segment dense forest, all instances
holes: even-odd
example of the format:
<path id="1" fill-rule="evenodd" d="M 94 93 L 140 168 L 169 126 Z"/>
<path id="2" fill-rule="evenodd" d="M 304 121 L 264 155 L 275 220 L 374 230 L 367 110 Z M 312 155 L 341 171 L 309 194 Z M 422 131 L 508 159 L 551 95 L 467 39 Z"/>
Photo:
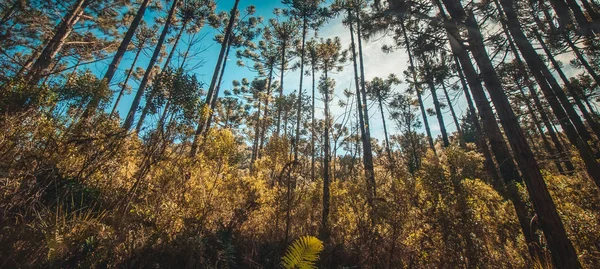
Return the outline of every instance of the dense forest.
<path id="1" fill-rule="evenodd" d="M 594 0 L 260 0 L 3 0 L 0 4 L 0 268 L 600 268 L 600 4 Z"/>

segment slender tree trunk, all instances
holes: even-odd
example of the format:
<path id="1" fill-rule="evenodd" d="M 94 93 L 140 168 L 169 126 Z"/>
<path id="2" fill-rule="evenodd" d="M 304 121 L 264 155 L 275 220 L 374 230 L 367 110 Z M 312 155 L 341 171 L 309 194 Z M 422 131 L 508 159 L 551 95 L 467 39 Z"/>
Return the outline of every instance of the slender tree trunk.
<path id="1" fill-rule="evenodd" d="M 301 51 L 300 68 L 300 78 L 298 96 L 296 127 L 294 143 L 294 160 L 298 162 L 298 148 L 300 141 L 300 131 L 302 104 L 303 83 L 304 71 L 305 45 L 305 41 L 307 32 L 308 24 L 306 16 L 304 16 L 303 19 Z"/>
<path id="2" fill-rule="evenodd" d="M 152 0 L 143 0 L 136 14 L 120 44 L 114 57 L 112 61 L 109 65 L 107 70 L 104 76 L 106 83 L 110 85 L 112 79 L 117 70 L 121 60 L 126 52 L 129 45 L 138 27 L 144 16 L 146 10 L 151 1 Z"/>
<path id="3" fill-rule="evenodd" d="M 152 0 L 144 0 L 141 4 L 136 14 L 120 44 L 114 57 L 109 65 L 104 77 L 107 85 L 110 85 L 113 77 L 117 70 L 121 60 L 126 52 L 129 45 L 138 27 L 144 16 L 146 10 L 151 1 Z M 100 101 L 98 98 L 93 98 L 87 107 L 83 117 L 86 118 L 97 109 Z"/>
<path id="4" fill-rule="evenodd" d="M 408 54 L 410 66 L 412 71 L 412 76 L 413 82 L 415 86 L 415 91 L 417 95 L 419 105 L 422 116 L 423 122 L 426 132 L 428 139 L 429 145 L 432 151 L 435 153 L 435 146 L 431 132 L 426 111 L 424 105 L 422 97 L 422 92 L 420 88 L 416 72 L 416 66 L 414 65 L 414 61 L 410 45 L 410 41 L 408 38 L 407 32 L 404 23 L 404 19 L 401 19 L 401 24 L 402 30 L 406 45 L 406 49 Z"/>
<path id="5" fill-rule="evenodd" d="M 392 163 L 393 161 L 389 140 L 387 128 L 384 111 L 383 108 L 383 101 L 381 97 L 381 95 L 379 95 L 378 98 L 379 109 L 380 109 L 382 120 L 384 132 L 385 141 L 386 145 L 386 154 L 387 152 L 389 162 Z"/>
<path id="6" fill-rule="evenodd" d="M 514 155 L 523 174 L 527 189 L 545 235 L 555 265 L 559 268 L 581 268 L 576 251 L 566 233 L 564 226 L 551 197 L 537 163 L 520 127 L 497 75 L 486 51 L 483 41 L 483 37 L 480 32 L 472 12 L 467 18 L 466 24 L 470 39 L 470 47 L 483 75 L 484 81 L 488 88 L 490 96 L 503 126 L 509 142 L 515 154 Z M 508 20 L 508 28 L 514 28 L 519 22 L 512 8 L 513 0 L 500 0 L 507 14 L 511 13 Z M 460 11 L 449 8 L 450 13 L 455 17 L 465 17 L 464 10 Z M 517 42 L 528 42 L 527 39 L 520 40 L 516 37 Z"/>
<path id="7" fill-rule="evenodd" d="M 183 33 L 186 28 L 189 21 L 184 21 L 180 29 L 175 38 L 174 43 L 170 52 L 166 60 L 160 73 L 164 73 L 169 67 L 171 61 L 176 51 L 179 42 L 181 38 Z M 149 107 L 147 104 L 142 111 L 142 114 L 141 114 L 136 127 L 136 132 L 138 133 L 140 132 L 144 122 L 146 116 L 149 111 Z M 151 95 L 154 96 L 154 94 Z"/>
<path id="8" fill-rule="evenodd" d="M 276 131 L 274 135 L 279 136 L 280 131 L 282 106 L 283 95 L 283 91 L 285 68 L 286 58 L 285 60 L 286 46 L 287 46 L 286 41 L 288 40 L 284 40 L 282 44 L 281 64 L 280 73 L 281 71 L 280 78 L 280 82 L 279 93 L 278 97 L 279 101 L 278 103 L 280 107 L 277 108 L 277 112 Z"/>
<path id="9" fill-rule="evenodd" d="M 210 111 L 214 111 L 215 110 L 218 98 L 218 94 L 220 91 L 223 78 L 227 63 L 227 61 L 231 46 L 231 43 L 229 43 L 226 50 L 224 59 L 218 81 L 215 87 L 215 91 L 217 95 L 212 101 L 210 105 Z M 205 126 L 204 133 L 208 132 L 212 123 L 214 113 L 208 114 L 208 118 Z M 230 39 L 232 38 L 231 36 Z"/>
<path id="10" fill-rule="evenodd" d="M 261 106 L 262 103 L 259 97 L 257 104 L 258 102 L 258 108 L 257 112 L 256 121 L 255 135 L 253 144 L 252 149 L 252 154 L 251 158 L 250 167 L 251 171 L 254 171 L 254 164 L 257 158 L 258 153 L 260 130 L 260 124 L 261 124 L 260 120 Z"/>
<path id="11" fill-rule="evenodd" d="M 585 58 L 581 51 L 573 42 L 569 36 L 565 35 L 564 34 L 564 39 L 565 39 L 569 46 L 576 56 L 579 61 L 585 68 L 588 73 L 594 80 L 599 86 L 600 84 L 600 77 L 597 72 L 593 69 L 589 63 Z"/>
<path id="12" fill-rule="evenodd" d="M 329 164 L 330 160 L 329 137 L 329 91 L 328 86 L 325 86 L 324 97 L 325 112 L 324 143 L 324 150 L 323 173 L 323 201 L 321 230 L 320 234 L 323 241 L 328 242 L 329 236 L 329 227 L 328 222 L 329 218 L 330 196 L 330 177 Z M 325 85 L 328 85 L 328 73 L 327 66 L 325 66 L 324 73 Z"/>
<path id="13" fill-rule="evenodd" d="M 464 136 L 459 122 L 453 106 L 452 104 L 452 100 L 451 100 L 445 85 L 444 81 L 441 81 L 442 88 L 447 101 L 447 103 L 457 130 L 459 140 L 459 144 L 460 144 L 462 148 L 466 148 L 466 146 L 464 140 Z"/>
<path id="14" fill-rule="evenodd" d="M 268 107 L 271 95 L 271 87 L 272 83 L 274 66 L 274 62 L 272 62 L 269 67 L 269 71 L 267 89 L 267 95 L 265 99 L 265 103 L 263 117 L 263 124 L 261 130 L 260 141 L 259 145 L 258 158 L 262 157 L 261 156 L 261 152 L 263 148 L 264 145 L 265 135 L 267 127 L 267 119 L 268 115 L 269 107 Z"/>
<path id="15" fill-rule="evenodd" d="M 555 70 L 563 82 L 565 87 L 574 100 L 580 111 L 583 115 L 586 121 L 598 138 L 600 138 L 600 125 L 589 113 L 579 97 L 576 90 L 571 83 L 564 73 L 560 65 L 556 60 L 554 56 L 539 33 L 540 32 L 534 31 L 536 38 L 542 47 L 548 58 L 552 64 Z M 535 16 L 533 17 L 537 20 Z M 538 20 L 539 24 L 541 22 Z"/>
<path id="16" fill-rule="evenodd" d="M 119 103 L 127 87 L 127 83 L 132 73 L 139 56 L 142 50 L 141 48 L 138 48 L 135 55 L 134 59 L 129 70 L 128 71 L 120 91 L 118 95 L 112 110 L 111 111 L 110 115 L 112 118 L 115 114 Z"/>
<path id="17" fill-rule="evenodd" d="M 217 99 L 218 93 L 215 89 L 218 77 L 219 77 L 219 71 L 224 60 L 224 56 L 225 52 L 229 45 L 229 41 L 238 8 L 239 0 L 235 0 L 234 5 L 230 12 L 230 16 L 229 20 L 221 47 L 218 59 L 213 74 L 209 88 L 198 125 L 195 133 L 193 142 L 191 148 L 190 154 L 193 158 L 196 155 L 199 141 L 199 138 L 201 134 L 207 131 L 206 129 L 208 122 L 209 116 L 213 115 L 213 111 L 210 111 L 210 107 L 213 102 L 213 99 Z"/>
<path id="18" fill-rule="evenodd" d="M 506 16 L 508 29 L 536 79 L 540 85 L 541 89 L 553 110 L 570 142 L 578 149 L 581 157 L 584 162 L 588 173 L 598 186 L 600 186 L 600 168 L 589 147 L 585 141 L 590 141 L 591 137 L 581 120 L 568 100 L 566 96 L 542 60 L 524 34 L 513 7 L 513 0 L 501 0 L 500 2 Z M 562 259 L 554 260 L 557 265 L 564 262 L 569 262 L 570 257 L 566 260 Z M 569 249 L 563 249 L 565 255 L 572 255 Z M 559 245 L 567 243 L 559 240 Z M 579 126 L 576 130 L 572 125 Z M 546 82 L 548 82 L 553 86 L 551 88 Z M 568 247 L 566 244 L 561 246 Z M 559 228 L 558 226 L 553 228 Z"/>
<path id="19" fill-rule="evenodd" d="M 448 137 L 444 120 L 436 90 L 433 79 L 431 76 L 430 71 L 428 64 L 426 64 L 425 66 L 426 78 L 427 76 L 426 81 L 430 89 L 432 96 L 433 101 L 440 130 L 442 137 L 444 147 L 448 147 L 450 143 Z"/>
<path id="20" fill-rule="evenodd" d="M 42 77 L 46 76 L 47 71 L 56 55 L 60 52 L 65 42 L 70 35 L 73 29 L 73 27 L 80 19 L 85 9 L 91 2 L 90 0 L 79 0 L 73 4 L 69 12 L 65 15 L 56 29 L 53 36 L 46 45 L 28 73 L 26 78 L 30 85 L 36 85 Z"/>
<path id="21" fill-rule="evenodd" d="M 123 124 L 124 129 L 128 130 L 132 127 L 138 108 L 146 87 L 149 82 L 151 75 L 161 50 L 163 44 L 165 40 L 169 30 L 171 24 L 175 14 L 179 0 L 174 0 L 170 10 L 164 26 L 149 63 L 144 75 L 141 81 L 133 101 L 130 109 L 127 115 Z"/>
<path id="22" fill-rule="evenodd" d="M 470 111 L 469 115 L 470 119 L 475 125 L 475 132 L 477 144 L 479 148 L 484 156 L 485 160 L 484 165 L 486 169 L 490 174 L 492 178 L 492 182 L 497 190 L 504 190 L 503 185 L 498 173 L 498 170 L 494 162 L 486 139 L 479 120 L 477 116 L 477 110 L 475 109 L 475 105 L 472 98 L 463 73 L 463 70 L 457 56 L 455 54 L 454 59 L 465 96 Z"/>
<path id="23" fill-rule="evenodd" d="M 311 178 L 313 183 L 315 180 L 315 154 L 316 156 L 315 147 L 315 127 L 316 123 L 315 116 L 315 75 L 315 65 L 316 65 L 314 60 L 313 58 L 312 68 L 311 66 L 312 78 L 312 109 L 311 114 L 312 112 L 311 119 Z"/>
<path id="24" fill-rule="evenodd" d="M 368 198 L 368 203 L 372 210 L 373 200 L 376 197 L 374 171 L 371 145 L 368 121 L 369 116 L 366 104 L 364 74 L 364 70 L 361 58 L 362 58 L 362 54 L 360 36 L 358 29 L 361 26 L 357 23 L 357 37 L 356 38 L 358 42 L 358 54 L 357 56 L 356 45 L 354 39 L 353 23 L 350 20 L 351 43 L 353 54 L 355 73 L 355 80 L 357 92 L 357 102 L 359 114 L 359 122 L 361 129 L 361 134 L 363 153 L 363 162 L 367 184 Z M 356 83 L 358 79 L 358 69 L 357 64 L 360 63 L 361 79 L 361 87 Z M 352 18 L 352 14 L 350 10 L 348 12 L 350 18 Z M 357 17 L 357 22 L 360 21 Z"/>

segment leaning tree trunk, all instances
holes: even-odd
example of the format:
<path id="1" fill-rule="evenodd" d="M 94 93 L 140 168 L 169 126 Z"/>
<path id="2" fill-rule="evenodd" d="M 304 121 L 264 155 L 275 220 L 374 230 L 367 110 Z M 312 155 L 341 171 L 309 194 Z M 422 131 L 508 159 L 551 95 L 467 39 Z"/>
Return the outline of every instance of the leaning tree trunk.
<path id="1" fill-rule="evenodd" d="M 430 89 L 433 100 L 435 110 L 442 137 L 444 147 L 448 147 L 450 143 L 448 137 L 445 124 L 443 117 L 439 100 L 437 94 L 433 79 L 430 73 L 429 65 L 425 63 L 426 81 Z"/>
<path id="2" fill-rule="evenodd" d="M 483 125 L 485 134 L 489 139 L 491 147 L 497 162 L 500 168 L 500 174 L 504 180 L 504 184 L 507 188 L 498 189 L 512 202 L 520 225 L 527 243 L 536 242 L 529 225 L 530 216 L 529 216 L 525 201 L 522 200 L 514 183 L 523 182 L 514 163 L 503 136 L 497 124 L 489 102 L 486 97 L 484 90 L 479 80 L 479 76 L 471 62 L 469 55 L 462 44 L 455 37 L 459 36 L 457 25 L 448 22 L 445 26 L 450 45 L 453 52 L 459 61 L 472 93 L 480 115 Z M 437 2 L 439 8 L 445 19 L 447 19 L 441 4 Z M 530 247 L 530 254 L 535 255 L 536 251 Z"/>
<path id="3" fill-rule="evenodd" d="M 135 55 L 134 59 L 129 70 L 128 71 L 120 91 L 118 95 L 112 110 L 111 111 L 110 115 L 112 118 L 115 114 L 119 103 L 127 87 L 127 83 L 132 73 L 136 63 L 142 50 L 142 48 L 138 48 Z"/>
<path id="4" fill-rule="evenodd" d="M 483 37 L 472 12 L 466 19 L 471 51 L 479 66 L 489 93 L 505 131 L 508 140 L 514 152 L 515 159 L 520 167 L 529 194 L 547 241 L 555 265 L 559 268 L 581 268 L 577 254 L 567 234 L 533 154 L 520 127 L 492 63 L 487 54 L 483 41 Z M 513 0 L 501 0 L 506 13 L 510 14 L 508 22 L 509 29 L 514 28 L 519 22 L 512 8 Z M 467 17 L 463 10 L 455 10 L 461 5 L 455 5 L 448 8 L 454 18 Z M 521 40 L 516 39 L 518 44 L 529 40 Z M 451 3 L 457 0 L 444 0 Z"/>
<path id="5" fill-rule="evenodd" d="M 431 132 L 427 115 L 424 105 L 422 97 L 422 92 L 418 84 L 416 71 L 416 67 L 414 64 L 410 43 L 404 23 L 404 19 L 401 19 L 401 25 L 404 38 L 406 44 L 406 48 L 409 60 L 413 82 L 415 86 L 415 92 L 416 92 L 419 105 L 422 116 L 423 122 L 426 132 L 428 139 L 430 149 L 435 153 L 435 147 L 433 139 Z"/>
<path id="6" fill-rule="evenodd" d="M 276 103 L 280 106 L 277 108 L 277 112 L 276 131 L 274 135 L 279 136 L 280 131 L 282 106 L 283 106 L 282 102 L 283 98 L 283 91 L 285 67 L 286 61 L 285 57 L 286 49 L 287 43 L 286 45 L 287 40 L 283 40 L 282 46 L 281 59 L 280 78 L 279 93 L 278 97 L 280 101 Z"/>
<path id="7" fill-rule="evenodd" d="M 457 131 L 459 138 L 459 144 L 460 144 L 462 148 L 467 148 L 466 147 L 463 134 L 462 129 L 459 122 L 451 100 L 443 80 L 442 79 L 441 84 L 442 88 L 450 111 L 454 122 L 457 129 Z"/>
<path id="8" fill-rule="evenodd" d="M 177 48 L 179 42 L 185 29 L 186 28 L 189 21 L 184 21 L 179 31 L 176 36 L 175 40 L 171 50 L 166 60 L 161 71 L 161 74 L 165 72 L 169 66 Z M 140 132 L 144 122 L 146 116 L 149 111 L 149 107 L 150 106 L 146 105 L 143 110 L 138 121 L 136 128 L 136 132 Z"/>
<path id="9" fill-rule="evenodd" d="M 320 232 L 322 241 L 328 242 L 329 236 L 329 227 L 328 222 L 329 218 L 330 198 L 330 178 L 329 163 L 330 159 L 329 144 L 329 100 L 328 77 L 328 73 L 327 66 L 325 66 L 324 71 L 325 86 L 324 97 L 325 97 L 324 104 L 325 115 L 324 146 L 323 176 L 323 200 L 322 217 L 321 230 Z"/>
<path id="10" fill-rule="evenodd" d="M 570 103 L 554 78 L 523 32 L 516 13 L 513 7 L 513 0 L 501 0 L 500 2 L 506 16 L 508 29 L 534 76 L 540 85 L 541 89 L 553 110 L 570 142 L 578 149 L 581 157 L 584 162 L 588 173 L 598 186 L 600 186 L 600 168 L 589 147 L 585 141 L 591 141 L 591 136 L 581 122 L 581 120 Z M 566 255 L 571 255 L 568 249 L 564 249 Z M 569 262 L 562 259 L 559 259 L 560 262 Z M 548 85 L 547 81 L 551 84 L 552 88 Z M 576 130 L 573 125 L 578 129 Z"/>
<path id="11" fill-rule="evenodd" d="M 210 111 L 210 107 L 213 101 L 213 99 L 217 99 L 218 93 L 215 89 L 220 70 L 224 60 L 224 55 L 226 50 L 228 46 L 229 40 L 233 27 L 236 15 L 238 9 L 238 5 L 240 0 L 235 0 L 234 5 L 230 12 L 229 20 L 221 47 L 219 55 L 213 74 L 209 88 L 203 108 L 194 137 L 190 152 L 190 154 L 193 158 L 196 155 L 198 146 L 199 140 L 200 135 L 206 132 L 206 126 L 208 122 L 209 115 L 213 115 L 213 111 Z"/>
<path id="12" fill-rule="evenodd" d="M 52 38 L 50 40 L 46 45 L 28 73 L 26 79 L 30 85 L 37 85 L 42 77 L 44 77 L 48 71 L 54 58 L 61 50 L 65 42 L 73 30 L 74 25 L 78 22 L 83 14 L 86 7 L 90 4 L 91 0 L 78 0 L 71 8 L 71 9 L 61 21 L 57 27 Z"/>
<path id="13" fill-rule="evenodd" d="M 147 68 L 141 81 L 133 101 L 130 109 L 125 119 L 123 126 L 124 129 L 128 130 L 132 127 L 138 108 L 146 87 L 149 83 L 150 77 L 162 48 L 164 42 L 168 33 L 169 29 L 175 14 L 179 0 L 174 0 L 170 10 L 164 26 L 149 63 Z"/>
<path id="14" fill-rule="evenodd" d="M 152 0 L 144 0 L 141 4 L 136 14 L 120 44 L 115 55 L 110 63 L 106 72 L 104 76 L 104 79 L 107 85 L 110 85 L 113 77 L 117 70 L 121 60 L 126 52 L 129 45 L 138 27 L 144 16 L 146 10 L 151 1 Z M 87 107 L 83 117 L 86 118 L 97 109 L 100 101 L 97 97 L 91 100 Z"/>
<path id="15" fill-rule="evenodd" d="M 455 54 L 454 59 L 455 63 L 467 102 L 469 109 L 469 116 L 470 120 L 474 123 L 475 127 L 476 143 L 478 147 L 484 156 L 485 159 L 484 166 L 490 174 L 492 178 L 492 182 L 496 189 L 500 190 L 504 189 L 502 182 L 499 176 L 498 171 L 491 155 L 487 141 L 484 134 L 479 120 L 477 116 L 477 110 L 475 109 L 475 105 L 468 88 L 462 68 L 457 56 Z"/>
<path id="16" fill-rule="evenodd" d="M 391 164 L 393 161 L 389 140 L 387 127 L 386 123 L 385 116 L 383 108 L 383 101 L 381 95 L 378 95 L 378 101 L 379 107 L 381 114 L 383 127 L 384 131 L 384 135 L 386 146 L 386 152 L 388 156 L 388 160 Z"/>

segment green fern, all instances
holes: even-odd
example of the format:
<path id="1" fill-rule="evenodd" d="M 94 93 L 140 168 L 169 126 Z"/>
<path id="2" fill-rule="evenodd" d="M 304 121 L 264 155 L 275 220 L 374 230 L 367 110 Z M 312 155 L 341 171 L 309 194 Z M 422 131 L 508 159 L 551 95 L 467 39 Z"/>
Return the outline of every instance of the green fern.
<path id="1" fill-rule="evenodd" d="M 284 257 L 282 259 L 281 265 L 286 269 L 311 269 L 316 268 L 315 263 L 319 258 L 319 254 L 323 249 L 323 243 L 317 238 L 313 236 L 303 236 L 295 241 L 292 245 L 289 246 Z"/>

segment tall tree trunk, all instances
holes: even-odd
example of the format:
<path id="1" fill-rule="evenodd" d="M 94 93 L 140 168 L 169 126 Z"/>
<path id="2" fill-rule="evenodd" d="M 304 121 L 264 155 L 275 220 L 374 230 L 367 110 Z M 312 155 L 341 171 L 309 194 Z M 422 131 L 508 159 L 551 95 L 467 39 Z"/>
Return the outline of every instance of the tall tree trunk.
<path id="1" fill-rule="evenodd" d="M 448 137 L 444 120 L 436 90 L 433 79 L 430 73 L 430 68 L 428 64 L 425 64 L 426 79 L 426 81 L 430 89 L 436 114 L 442 137 L 444 147 L 448 147 L 450 143 Z"/>
<path id="2" fill-rule="evenodd" d="M 234 5 L 230 12 L 230 16 L 228 24 L 225 32 L 224 39 L 222 43 L 219 55 L 213 74 L 209 88 L 203 108 L 194 137 L 193 142 L 191 148 L 190 154 L 193 158 L 196 155 L 198 146 L 199 140 L 200 135 L 206 132 L 209 118 L 214 113 L 210 109 L 211 104 L 213 103 L 213 99 L 216 99 L 219 93 L 215 90 L 218 77 L 219 77 L 219 71 L 224 60 L 225 52 L 229 45 L 229 39 L 230 39 L 236 15 L 238 9 L 238 5 L 240 0 L 235 0 Z"/>
<path id="3" fill-rule="evenodd" d="M 164 73 L 169 67 L 171 61 L 176 51 L 179 42 L 185 29 L 186 28 L 189 21 L 184 21 L 179 31 L 176 36 L 175 40 L 171 50 L 166 60 L 160 73 Z M 141 114 L 136 127 L 136 132 L 140 132 L 144 122 L 146 116 L 149 111 L 149 107 L 147 104 L 142 111 L 142 114 Z"/>
<path id="4" fill-rule="evenodd" d="M 215 87 L 216 87 L 215 92 L 218 94 L 220 91 L 222 81 L 226 67 L 227 63 L 227 59 L 230 51 L 231 46 L 231 42 L 227 47 L 226 51 L 223 64 L 221 69 L 218 81 Z M 214 113 L 208 114 L 208 118 L 206 122 L 204 133 L 208 132 L 212 123 Z M 210 111 L 214 111 L 216 107 L 218 96 L 216 96 L 212 101 L 210 105 Z"/>
<path id="5" fill-rule="evenodd" d="M 360 64 L 360 69 L 361 87 L 357 87 L 357 104 L 359 107 L 359 114 L 361 129 L 361 134 L 363 153 L 363 162 L 367 184 L 367 196 L 369 206 L 373 209 L 373 200 L 376 196 L 376 187 L 372 154 L 372 150 L 370 138 L 369 125 L 368 121 L 369 117 L 366 100 L 366 88 L 364 78 L 364 67 L 362 59 L 362 54 L 359 18 L 357 12 L 357 35 L 356 37 L 358 45 L 358 51 L 356 51 L 356 45 L 354 42 L 353 24 L 352 19 L 350 21 L 351 29 L 350 27 L 354 60 L 355 65 Z M 358 74 L 357 69 L 355 69 L 355 80 Z M 350 10 L 349 9 L 349 18 L 353 18 Z"/>
<path id="6" fill-rule="evenodd" d="M 457 115 L 452 104 L 452 100 L 451 100 L 446 87 L 444 81 L 441 81 L 442 88 L 447 101 L 447 103 L 457 130 L 459 140 L 459 144 L 460 144 L 462 148 L 466 148 L 466 145 L 465 145 L 463 132 L 459 122 L 458 119 Z"/>
<path id="7" fill-rule="evenodd" d="M 149 82 L 151 75 L 159 55 L 161 51 L 162 46 L 165 40 L 174 17 L 177 6 L 180 0 L 174 0 L 169 12 L 162 31 L 153 53 L 151 57 L 147 68 L 141 81 L 135 96 L 130 109 L 127 115 L 123 124 L 124 129 L 128 130 L 132 127 L 138 108 L 146 87 Z"/>
<path id="8" fill-rule="evenodd" d="M 414 61 L 410 45 L 410 41 L 407 34 L 407 31 L 404 24 L 404 20 L 401 18 L 401 26 L 404 38 L 406 44 L 406 48 L 409 60 L 413 82 L 415 86 L 415 91 L 417 95 L 419 105 L 422 116 L 423 122 L 426 132 L 428 139 L 430 149 L 435 153 L 435 146 L 431 132 L 427 115 L 424 105 L 422 97 L 422 91 L 420 88 L 417 76 L 416 70 L 416 66 L 414 65 Z"/>
<path id="9" fill-rule="evenodd" d="M 386 123 L 385 116 L 383 108 L 383 101 L 381 95 L 379 95 L 378 98 L 379 109 L 380 109 L 383 126 L 384 131 L 384 135 L 386 146 L 386 152 L 388 156 L 388 160 L 391 164 L 393 161 L 389 140 L 387 127 Z"/>
<path id="10" fill-rule="evenodd" d="M 306 16 L 304 16 L 303 19 L 301 48 L 300 71 L 300 76 L 298 97 L 296 127 L 294 143 L 294 160 L 298 162 L 298 148 L 300 141 L 300 131 L 302 104 L 303 83 L 304 71 L 305 45 L 305 41 L 307 32 L 308 24 Z"/>
<path id="11" fill-rule="evenodd" d="M 589 63 L 585 58 L 580 49 L 576 46 L 568 35 L 564 35 L 564 38 L 573 52 L 576 56 L 578 60 L 585 68 L 588 73 L 594 80 L 599 86 L 600 84 L 600 77 L 597 72 L 593 69 Z"/>
<path id="12" fill-rule="evenodd" d="M 484 156 L 485 159 L 484 166 L 491 176 L 493 185 L 495 186 L 497 190 L 503 190 L 503 185 L 498 173 L 498 170 L 493 160 L 492 154 L 490 152 L 488 144 L 481 126 L 473 100 L 469 92 L 469 88 L 465 79 L 462 68 L 457 56 L 454 54 L 454 59 L 465 96 L 469 109 L 469 118 L 475 125 L 476 144 Z"/>
<path id="13" fill-rule="evenodd" d="M 529 194 L 543 230 L 555 265 L 559 268 L 581 268 L 577 254 L 568 236 L 548 190 L 538 165 L 514 114 L 497 74 L 485 49 L 482 35 L 472 12 L 467 18 L 464 11 L 454 9 L 454 7 L 463 7 L 459 5 L 451 6 L 449 11 L 454 18 L 466 17 L 466 26 L 468 30 L 471 50 L 483 74 L 484 81 L 488 88 L 490 96 L 503 126 L 509 142 L 515 154 L 514 155 L 521 170 Z M 508 28 L 514 28 L 519 22 L 516 13 L 512 13 L 508 21 Z M 512 7 L 512 0 L 501 0 L 506 13 L 513 12 Z M 517 37 L 517 42 L 528 42 L 527 38 L 519 41 Z M 510 12 L 506 10 L 507 6 L 511 9 Z M 457 0 L 444 0 L 448 2 Z"/>
<path id="14" fill-rule="evenodd" d="M 505 19 L 500 19 L 501 25 L 506 35 L 510 49 L 514 57 L 517 64 L 518 71 L 522 74 L 530 94 L 530 96 L 533 100 L 536 107 L 540 113 L 540 116 L 553 142 L 556 149 L 566 168 L 567 172 L 574 171 L 574 168 L 570 160 L 568 153 L 564 148 L 561 142 L 556 134 L 541 102 L 539 98 L 538 94 L 529 78 L 529 75 L 519 53 L 519 51 L 516 46 L 512 37 L 509 32 Z M 499 11 L 501 6 L 498 0 L 493 0 Z M 544 82 L 541 82 L 540 85 L 548 85 Z"/>
<path id="15" fill-rule="evenodd" d="M 144 16 L 146 10 L 151 1 L 152 0 L 143 0 L 136 14 L 120 44 L 115 55 L 110 63 L 106 72 L 104 76 L 106 83 L 110 85 L 112 79 L 117 70 L 121 60 L 126 52 L 129 45 L 138 27 Z"/>
<path id="16" fill-rule="evenodd" d="M 283 94 L 283 91 L 285 68 L 286 59 L 285 58 L 286 49 L 287 43 L 286 45 L 287 40 L 284 40 L 282 44 L 281 64 L 280 73 L 280 79 L 279 96 L 278 94 L 279 103 L 278 101 L 279 106 L 282 106 Z M 281 118 L 282 107 L 278 107 L 277 109 L 277 113 L 276 130 L 275 135 L 278 136 L 280 132 Z"/>
<path id="17" fill-rule="evenodd" d="M 521 198 L 515 185 L 515 182 L 523 182 L 519 174 L 503 136 L 498 126 L 490 104 L 486 97 L 482 86 L 479 80 L 479 76 L 474 67 L 464 46 L 456 37 L 460 36 L 457 26 L 452 23 L 447 23 L 445 26 L 451 48 L 459 61 L 476 104 L 483 124 L 484 131 L 490 142 L 490 145 L 500 169 L 506 191 L 499 190 L 512 202 L 519 222 L 526 241 L 528 244 L 536 241 L 530 227 L 530 217 L 525 203 Z M 439 10 L 441 11 L 444 18 L 447 19 L 441 4 L 437 2 Z M 529 248 L 531 254 L 536 255 L 535 249 Z"/>
<path id="18" fill-rule="evenodd" d="M 330 159 L 329 138 L 329 91 L 328 86 L 325 86 L 324 96 L 325 98 L 324 102 L 325 110 L 324 150 L 323 175 L 323 201 L 321 230 L 320 234 L 323 241 L 328 242 L 329 234 L 329 227 L 328 222 L 329 218 L 330 196 L 330 178 L 329 163 Z M 324 71 L 325 85 L 328 85 L 328 73 L 327 66 L 325 66 Z"/>
<path id="19" fill-rule="evenodd" d="M 267 127 L 267 119 L 268 115 L 269 107 L 268 107 L 271 96 L 272 83 L 274 67 L 274 62 L 271 62 L 269 67 L 269 71 L 267 87 L 267 95 L 265 99 L 265 108 L 263 114 L 263 124 L 261 130 L 260 141 L 259 145 L 258 158 L 262 157 L 261 156 L 261 152 L 264 146 L 265 136 L 266 131 Z"/>
<path id="20" fill-rule="evenodd" d="M 590 141 L 591 137 L 585 126 L 579 126 L 583 125 L 579 116 L 575 111 L 568 99 L 542 60 L 526 37 L 522 30 L 513 6 L 514 4 L 513 0 L 500 0 L 505 15 L 508 29 L 534 76 L 540 85 L 541 89 L 553 110 L 570 142 L 577 148 L 589 174 L 594 180 L 597 185 L 600 186 L 600 168 L 589 147 L 585 141 Z M 568 262 L 570 258 L 566 260 L 562 259 L 555 260 L 556 263 Z M 572 255 L 566 247 L 564 255 Z M 559 240 L 559 245 L 567 243 Z M 551 88 L 546 82 L 548 82 L 553 86 Z M 577 127 L 577 131 L 573 126 Z"/>
<path id="21" fill-rule="evenodd" d="M 142 48 L 138 48 L 135 55 L 134 59 L 129 70 L 128 71 L 120 91 L 118 95 L 112 110 L 111 111 L 110 115 L 112 118 L 115 114 L 119 103 L 127 87 L 127 83 L 132 73 L 139 56 L 142 50 Z"/>
<path id="22" fill-rule="evenodd" d="M 563 82 L 565 87 L 569 93 L 573 98 L 580 111 L 583 115 L 586 121 L 598 138 L 600 138 L 600 125 L 589 113 L 579 97 L 576 90 L 571 83 L 564 73 L 560 65 L 556 60 L 540 34 L 536 31 L 533 32 L 536 38 L 542 47 L 548 58 L 552 64 L 555 70 Z M 533 17 L 537 20 L 535 16 Z M 538 20 L 539 24 L 541 22 Z"/>
<path id="23" fill-rule="evenodd" d="M 42 77 L 46 76 L 46 74 L 54 58 L 61 50 L 65 42 L 71 33 L 75 24 L 79 21 L 85 9 L 91 2 L 90 0 L 77 0 L 72 6 L 70 10 L 62 19 L 59 25 L 57 26 L 53 36 L 46 45 L 28 73 L 26 79 L 30 85 L 36 85 Z"/>
<path id="24" fill-rule="evenodd" d="M 315 147 L 315 127 L 316 123 L 315 116 L 315 75 L 315 65 L 314 60 L 311 67 L 312 77 L 312 96 L 311 123 L 311 178 L 313 183 L 315 180 L 315 154 L 316 156 Z"/>
<path id="25" fill-rule="evenodd" d="M 260 120 L 261 106 L 262 103 L 259 97 L 257 104 L 258 102 L 258 107 L 256 119 L 255 124 L 256 125 L 255 130 L 255 135 L 253 144 L 252 149 L 252 154 L 251 158 L 250 167 L 251 171 L 254 171 L 254 164 L 257 158 L 258 154 L 259 141 L 260 131 L 260 124 L 261 124 Z"/>

